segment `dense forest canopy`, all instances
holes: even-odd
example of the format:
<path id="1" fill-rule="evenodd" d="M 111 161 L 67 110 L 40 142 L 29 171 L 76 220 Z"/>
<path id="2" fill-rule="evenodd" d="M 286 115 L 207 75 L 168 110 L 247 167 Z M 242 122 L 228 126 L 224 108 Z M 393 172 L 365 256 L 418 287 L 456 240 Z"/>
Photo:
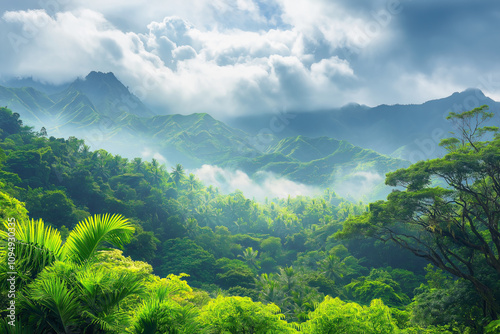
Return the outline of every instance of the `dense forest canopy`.
<path id="1" fill-rule="evenodd" d="M 1 257 L 0 270 L 2 331 L 8 333 L 411 333 L 496 333 L 499 328 L 499 252 L 500 138 L 493 127 L 481 127 L 480 122 L 491 116 L 483 107 L 450 116 L 460 131 L 456 138 L 442 141 L 449 152 L 445 157 L 421 162 L 387 175 L 386 183 L 405 188 L 391 192 L 387 200 L 367 205 L 345 201 L 328 188 L 321 197 L 311 198 L 301 196 L 267 200 L 261 203 L 248 199 L 240 192 L 224 195 L 213 187 L 206 187 L 179 164 L 169 170 L 156 160 L 126 159 L 103 150 L 91 151 L 84 141 L 73 137 L 67 139 L 48 137 L 44 129 L 37 132 L 24 125 L 17 114 L 6 108 L 0 108 L 0 177 Z M 11 320 L 9 289 L 9 222 L 15 218 L 17 240 L 11 249 L 16 258 L 15 297 L 15 317 Z"/>

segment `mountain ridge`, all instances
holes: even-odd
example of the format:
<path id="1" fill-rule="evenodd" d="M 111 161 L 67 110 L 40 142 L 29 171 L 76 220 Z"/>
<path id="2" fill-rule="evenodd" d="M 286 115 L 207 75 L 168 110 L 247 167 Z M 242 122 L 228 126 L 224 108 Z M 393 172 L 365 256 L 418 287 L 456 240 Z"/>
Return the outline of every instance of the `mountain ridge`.
<path id="1" fill-rule="evenodd" d="M 252 177 L 257 177 L 262 172 L 268 172 L 303 184 L 326 187 L 338 187 L 343 181 L 351 184 L 366 183 L 369 178 L 376 179 L 379 194 L 386 194 L 388 188 L 381 189 L 385 173 L 408 166 L 413 157 L 422 158 L 415 147 L 415 140 L 428 140 L 434 129 L 440 129 L 440 136 L 446 133 L 443 109 L 459 108 L 457 101 L 473 106 L 481 101 L 490 102 L 496 111 L 500 105 L 487 97 L 480 91 L 472 89 L 443 98 L 412 105 L 381 105 L 373 107 L 352 103 L 334 110 L 311 113 L 296 113 L 282 133 L 267 134 L 265 145 L 255 145 L 256 136 L 245 131 L 245 127 L 239 128 L 215 119 L 208 113 L 155 115 L 139 108 L 134 111 L 124 108 L 115 108 L 124 96 L 130 99 L 137 99 L 136 106 L 144 106 L 112 73 L 92 72 L 84 78 L 76 80 L 59 93 L 50 95 L 32 88 L 12 88 L 0 87 L 0 103 L 12 103 L 33 117 L 30 121 L 52 125 L 46 127 L 48 132 L 57 130 L 61 134 L 79 135 L 93 145 L 125 155 L 157 154 L 170 164 L 181 163 L 192 170 L 208 164 L 245 172 Z M 255 131 L 255 118 L 247 123 L 248 117 L 240 120 Z M 438 155 L 437 142 L 433 140 L 434 150 L 423 159 Z M 383 150 L 378 149 L 384 142 L 387 147 Z"/>
<path id="2" fill-rule="evenodd" d="M 500 115 L 500 103 L 493 100 L 485 95 L 480 89 L 470 88 L 462 92 L 456 92 L 445 98 L 427 101 L 421 104 L 407 104 L 381 105 L 370 107 L 352 103 L 342 107 L 314 112 L 288 112 L 292 116 L 286 127 L 280 132 L 275 134 L 279 139 L 299 135 L 314 137 L 325 136 L 347 141 L 357 146 L 373 149 L 378 152 L 411 161 L 434 158 L 445 153 L 438 145 L 440 139 L 448 136 L 453 129 L 452 124 L 445 119 L 450 111 L 459 112 L 469 110 L 487 103 L 496 115 L 492 122 L 497 122 Z M 226 123 L 252 133 L 257 133 L 269 123 L 269 116 L 253 115 L 230 120 Z M 423 148 L 424 144 L 430 148 Z"/>

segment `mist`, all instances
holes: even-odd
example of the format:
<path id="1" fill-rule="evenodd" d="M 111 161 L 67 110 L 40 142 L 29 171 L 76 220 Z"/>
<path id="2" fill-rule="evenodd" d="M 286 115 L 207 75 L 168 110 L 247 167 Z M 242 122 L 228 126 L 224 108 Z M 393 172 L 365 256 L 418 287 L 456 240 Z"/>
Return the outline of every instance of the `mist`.
<path id="1" fill-rule="evenodd" d="M 353 172 L 348 174 L 342 171 L 336 170 L 334 180 L 330 188 L 339 196 L 349 200 L 353 200 L 357 202 L 361 201 L 367 203 L 379 199 L 384 199 L 390 191 L 390 188 L 384 185 L 385 176 L 374 170 L 369 170 Z"/>
<path id="2" fill-rule="evenodd" d="M 230 170 L 215 166 L 205 164 L 200 168 L 190 171 L 194 174 L 206 185 L 211 185 L 218 188 L 222 192 L 228 194 L 240 189 L 247 198 L 252 198 L 258 201 L 263 201 L 267 198 L 281 198 L 301 196 L 314 196 L 321 194 L 322 190 L 318 187 L 301 184 L 278 176 L 269 172 L 257 172 L 252 178 L 244 172 L 240 170 Z"/>

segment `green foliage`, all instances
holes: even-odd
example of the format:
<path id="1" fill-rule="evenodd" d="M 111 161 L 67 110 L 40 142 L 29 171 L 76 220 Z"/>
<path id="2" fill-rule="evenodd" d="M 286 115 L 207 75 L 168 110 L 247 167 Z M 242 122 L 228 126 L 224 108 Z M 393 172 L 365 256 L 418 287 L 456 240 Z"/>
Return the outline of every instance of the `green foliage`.
<path id="1" fill-rule="evenodd" d="M 19 287 L 21 287 L 32 278 L 36 277 L 44 268 L 63 257 L 63 251 L 61 246 L 62 240 L 58 231 L 49 226 L 46 226 L 42 220 L 32 220 L 23 220 L 15 222 L 15 227 L 10 226 L 8 221 L 3 222 L 5 229 L 13 228 L 15 231 L 14 253 L 16 261 L 16 269 L 20 274 L 20 278 L 23 283 L 19 283 Z M 2 248 L 0 252 L 2 256 L 2 263 L 0 275 L 2 279 L 0 283 L 2 285 L 7 283 L 6 279 L 11 271 L 7 266 L 7 260 L 8 256 L 7 249 L 7 241 L 13 242 L 4 234 Z"/>
<path id="2" fill-rule="evenodd" d="M 20 114 L 14 113 L 8 108 L 0 107 L 0 129 L 2 130 L 0 133 L 0 139 L 4 139 L 10 135 L 18 133 L 21 129 L 22 125 L 22 121 L 18 119 Z"/>
<path id="3" fill-rule="evenodd" d="M 0 190 L 0 219 L 2 222 L 10 218 L 14 218 L 17 221 L 25 221 L 29 218 L 27 217 L 28 212 L 25 207 L 23 203 L 5 193 Z"/>
<path id="4" fill-rule="evenodd" d="M 309 315 L 309 320 L 301 325 L 301 332 L 315 334 L 332 333 L 361 333 L 359 334 L 397 333 L 397 328 L 393 321 L 389 308 L 383 304 L 381 300 L 373 300 L 369 307 L 360 305 L 355 303 L 348 303 L 344 302 L 338 298 L 332 298 L 327 296 L 323 302 Z"/>
<path id="5" fill-rule="evenodd" d="M 195 286 L 203 282 L 213 283 L 215 278 L 215 259 L 213 255 L 204 250 L 190 239 L 185 238 L 181 239 L 177 239 L 167 240 L 163 246 L 164 252 L 163 259 L 165 263 L 159 267 L 159 272 L 162 277 L 172 273 L 176 274 L 185 273 L 189 275 L 192 279 L 191 283 Z"/>
<path id="6" fill-rule="evenodd" d="M 195 313 L 193 308 L 189 306 L 183 306 L 172 300 L 163 300 L 153 299 L 145 302 L 142 307 L 138 310 L 134 320 L 134 328 L 133 333 L 142 334 L 167 333 L 172 334 L 188 334 L 198 332 L 198 327 L 195 321 Z"/>
<path id="7" fill-rule="evenodd" d="M 362 277 L 345 286 L 345 289 L 348 295 L 353 297 L 356 300 L 364 304 L 370 303 L 371 300 L 378 298 L 382 300 L 387 304 L 391 306 L 402 306 L 408 304 L 410 300 L 407 296 L 401 293 L 397 293 L 392 286 L 381 281 L 375 280 L 365 279 Z"/>
<path id="8" fill-rule="evenodd" d="M 69 235 L 64 246 L 64 255 L 78 263 L 83 263 L 89 260 L 94 255 L 96 251 L 101 249 L 104 245 L 104 243 L 108 243 L 116 247 L 121 248 L 124 244 L 129 242 L 134 229 L 130 224 L 128 220 L 119 215 L 112 215 L 106 214 L 104 215 L 98 215 L 90 217 L 76 225 Z"/>
<path id="9" fill-rule="evenodd" d="M 386 184 L 393 186 L 403 186 L 405 190 L 394 190 L 385 201 L 380 201 L 370 204 L 370 212 L 350 219 L 345 223 L 342 231 L 335 235 L 341 238 L 352 238 L 362 236 L 375 237 L 385 242 L 390 241 L 431 262 L 442 270 L 470 282 L 482 300 L 479 304 L 485 314 L 492 319 L 497 319 L 500 313 L 499 297 L 500 266 L 498 256 L 500 245 L 500 236 L 498 232 L 498 220 L 500 188 L 499 169 L 500 171 L 500 138 L 495 127 L 481 127 L 482 123 L 494 115 L 487 112 L 487 105 L 461 113 L 450 113 L 449 119 L 455 122 L 458 130 L 457 138 L 443 142 L 449 152 L 445 157 L 426 161 L 421 161 L 405 169 L 401 169 L 387 175 Z M 433 286 L 441 284 L 436 276 L 432 281 Z M 485 134 L 490 134 L 489 141 L 480 141 Z M 442 183 L 445 187 L 435 186 Z"/>
<path id="10" fill-rule="evenodd" d="M 488 324 L 485 328 L 485 333 L 488 334 L 493 334 L 500 333 L 500 320 L 495 320 Z"/>
<path id="11" fill-rule="evenodd" d="M 181 164 L 170 171 L 154 159 L 150 162 L 137 158 L 131 161 L 102 150 L 92 152 L 82 140 L 46 138 L 20 126 L 16 131 L 0 139 L 0 218 L 16 217 L 18 286 L 19 316 L 30 333 L 73 332 L 83 329 L 87 332 L 136 333 L 161 332 L 176 333 L 271 333 L 294 332 L 300 322 L 305 333 L 340 332 L 387 333 L 396 332 L 396 324 L 403 333 L 481 333 L 492 319 L 474 283 L 485 284 L 498 301 L 500 285 L 497 274 L 491 269 L 494 257 L 464 246 L 468 241 L 493 246 L 497 240 L 485 223 L 498 208 L 494 199 L 485 206 L 471 194 L 495 194 L 495 173 L 472 186 L 467 183 L 486 175 L 488 166 L 497 166 L 500 146 L 497 139 L 482 143 L 449 141 L 450 155 L 440 160 L 422 162 L 388 175 L 387 183 L 405 186 L 407 191 L 394 191 L 386 201 L 372 203 L 368 213 L 365 205 L 342 200 L 329 190 L 316 199 L 300 196 L 258 202 L 245 198 L 240 191 L 225 196 L 212 187 L 205 187 L 191 174 L 187 176 Z M 388 230 L 398 237 L 402 247 L 423 243 L 416 255 L 449 255 L 448 260 L 423 269 L 427 262 L 416 262 L 399 248 L 382 242 L 391 240 Z M 280 165 L 275 163 L 280 154 L 260 160 L 264 165 L 280 168 L 288 163 L 285 159 L 308 159 L 305 139 L 296 142 Z M 469 263 L 478 282 L 465 279 L 455 280 L 445 274 L 454 265 L 463 272 Z M 450 176 L 462 181 L 462 191 L 452 184 L 442 188 L 434 187 L 436 178 Z M 8 235 L 3 227 L 0 231 L 3 262 L 0 266 L 1 282 L 6 283 L 5 247 Z M 337 236 L 376 236 L 383 241 L 341 241 L 332 236 L 341 229 Z M 334 158 L 349 157 L 349 145 L 343 142 Z M 4 286 L 0 292 L 0 303 L 3 309 L 7 300 Z M 23 201 L 33 217 L 42 219 L 29 220 Z M 328 150 L 328 143 L 320 139 L 322 150 Z M 484 133 L 465 131 L 471 138 Z M 109 247 L 125 248 L 123 254 Z M 371 152 L 354 153 L 359 158 Z M 115 211 L 118 215 L 98 215 Z M 496 330 L 493 321 L 489 329 Z"/>
<path id="12" fill-rule="evenodd" d="M 279 256 L 282 250 L 282 248 L 281 239 L 276 237 L 269 237 L 261 242 L 260 247 L 261 248 L 263 252 L 267 252 L 271 257 L 275 258 Z"/>
<path id="13" fill-rule="evenodd" d="M 37 192 L 33 192 L 33 194 L 29 194 L 27 201 L 29 204 L 28 209 L 31 217 L 40 218 L 56 227 L 60 227 L 64 225 L 73 226 L 78 222 L 75 206 L 62 190 L 53 190 L 55 191 Z"/>
<path id="14" fill-rule="evenodd" d="M 265 305 L 258 302 L 253 302 L 249 297 L 226 297 L 220 296 L 209 302 L 206 306 L 202 308 L 198 321 L 203 329 L 203 333 L 212 334 L 232 333 L 239 334 L 248 334 L 253 333 L 257 334 L 272 333 L 295 333 L 296 331 L 282 319 L 283 315 L 279 314 L 279 309 L 276 305 L 270 304 Z"/>
<path id="15" fill-rule="evenodd" d="M 254 274 L 251 270 L 246 264 L 241 261 L 237 260 L 230 260 L 226 258 L 216 260 L 216 265 L 219 272 L 216 276 L 216 282 L 221 288 L 228 289 L 237 286 L 245 288 L 253 288 L 255 281 Z"/>
<path id="16" fill-rule="evenodd" d="M 193 305 L 187 304 L 183 302 L 185 298 L 192 295 L 192 289 L 181 279 L 183 276 L 170 275 L 167 279 L 161 280 L 153 284 L 153 289 L 149 297 L 142 302 L 138 309 L 134 313 L 133 328 L 132 333 L 161 333 L 186 334 L 198 332 L 198 326 L 196 319 L 197 312 Z"/>

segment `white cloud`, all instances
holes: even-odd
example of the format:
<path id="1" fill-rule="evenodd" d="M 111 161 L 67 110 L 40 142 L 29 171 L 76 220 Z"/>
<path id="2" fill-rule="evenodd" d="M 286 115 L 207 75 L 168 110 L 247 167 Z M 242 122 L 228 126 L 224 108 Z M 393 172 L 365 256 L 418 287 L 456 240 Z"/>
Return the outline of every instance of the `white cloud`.
<path id="1" fill-rule="evenodd" d="M 474 62 L 466 72 L 462 63 L 452 68 L 447 66 L 454 55 L 442 54 L 439 63 L 406 50 L 408 33 L 400 27 L 407 21 L 398 20 L 403 14 L 409 16 L 406 2 L 403 7 L 404 13 L 384 17 L 389 2 L 381 0 L 364 4 L 342 0 L 273 0 L 264 2 L 255 0 L 199 0 L 195 1 L 127 0 L 54 1 L 56 5 L 37 10 L 12 10 L 3 13 L 0 25 L 0 38 L 7 46 L 0 56 L 0 71 L 4 77 L 32 76 L 36 79 L 56 83 L 72 80 L 93 70 L 111 71 L 142 99 L 164 111 L 181 113 L 208 112 L 219 118 L 244 114 L 271 112 L 285 108 L 296 110 L 326 109 L 352 102 L 368 104 L 418 102 L 480 84 L 480 77 L 490 73 L 498 73 L 498 66 L 488 68 L 488 72 L 481 71 L 481 62 Z M 38 1 L 27 2 L 27 9 L 43 7 Z M 431 55 L 433 48 L 419 48 Z"/>
<path id="2" fill-rule="evenodd" d="M 289 196 L 295 197 L 300 195 L 309 196 L 313 196 L 320 193 L 319 188 L 309 186 L 278 177 L 271 173 L 267 172 L 259 172 L 256 176 L 259 180 L 258 182 L 251 178 L 245 173 L 239 170 L 233 171 L 221 168 L 217 166 L 205 165 L 193 172 L 201 181 L 208 185 L 212 185 L 218 188 L 222 193 L 230 193 L 239 190 L 243 192 L 246 197 L 253 198 L 261 201 L 266 198 L 285 198 Z"/>
<path id="3" fill-rule="evenodd" d="M 373 194 L 374 190 L 384 182 L 384 176 L 374 171 L 361 171 L 355 172 L 347 176 L 343 176 L 341 172 L 337 171 L 335 180 L 336 179 L 332 188 L 336 194 L 344 198 L 352 198 L 358 201 L 367 199 L 367 197 Z"/>
<path id="4" fill-rule="evenodd" d="M 302 35 L 292 30 L 244 31 L 239 29 L 203 31 L 180 17 L 167 17 L 160 21 L 149 22 L 147 34 L 126 33 L 116 28 L 100 13 L 86 9 L 58 13 L 52 18 L 44 10 L 8 12 L 2 16 L 20 36 L 26 36 L 21 45 L 16 67 L 4 70 L 14 76 L 32 76 L 36 79 L 58 83 L 71 80 L 78 76 L 83 76 L 92 70 L 112 71 L 137 95 L 152 104 L 167 110 L 183 113 L 210 112 L 218 117 L 251 112 L 277 110 L 290 103 L 304 110 L 325 107 L 342 97 L 339 93 L 336 81 L 345 77 L 353 77 L 353 71 L 347 62 L 334 57 L 313 62 L 300 48 Z M 250 2 L 240 2 L 237 6 L 252 9 Z M 33 25 L 37 28 L 27 35 Z M 228 5 L 220 1 L 219 6 Z"/>
<path id="5" fill-rule="evenodd" d="M 141 157 L 146 160 L 155 159 L 161 164 L 169 165 L 167 160 L 163 155 L 156 151 L 148 147 L 144 147 L 141 153 Z"/>

